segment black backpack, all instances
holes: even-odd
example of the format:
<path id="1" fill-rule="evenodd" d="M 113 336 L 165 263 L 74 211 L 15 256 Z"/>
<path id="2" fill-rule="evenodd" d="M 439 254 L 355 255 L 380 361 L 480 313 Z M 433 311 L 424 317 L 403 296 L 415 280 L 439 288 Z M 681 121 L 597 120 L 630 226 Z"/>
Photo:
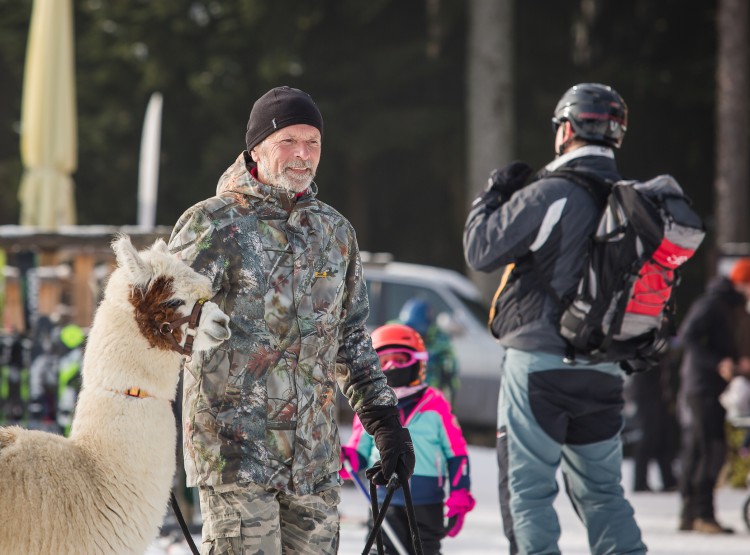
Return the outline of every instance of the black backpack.
<path id="1" fill-rule="evenodd" d="M 690 201 L 672 175 L 660 175 L 646 182 L 630 181 L 607 182 L 595 174 L 569 169 L 560 169 L 549 175 L 563 177 L 586 189 L 603 208 L 596 231 L 590 238 L 583 274 L 574 293 L 566 298 L 558 299 L 562 308 L 559 331 L 569 344 L 566 360 L 574 364 L 576 355 L 583 355 L 592 362 L 619 362 L 626 372 L 639 372 L 653 367 L 666 348 L 667 330 L 671 324 L 672 290 L 677 285 L 679 268 L 694 254 L 706 234 L 702 219 L 692 210 Z"/>

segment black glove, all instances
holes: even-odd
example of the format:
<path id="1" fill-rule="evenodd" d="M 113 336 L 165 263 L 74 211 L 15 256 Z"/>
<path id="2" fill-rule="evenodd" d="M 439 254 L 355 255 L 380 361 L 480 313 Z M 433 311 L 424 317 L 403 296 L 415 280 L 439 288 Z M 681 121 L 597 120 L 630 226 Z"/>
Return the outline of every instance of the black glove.
<path id="1" fill-rule="evenodd" d="M 359 416 L 365 430 L 373 436 L 375 444 L 380 454 L 381 460 L 375 463 L 366 473 L 367 478 L 376 485 L 387 485 L 392 475 L 398 471 L 407 479 L 413 474 L 415 463 L 415 455 L 413 445 L 409 431 L 400 424 L 397 407 L 378 407 L 370 409 L 364 409 L 360 412 Z"/>
<path id="2" fill-rule="evenodd" d="M 533 170 L 526 162 L 514 161 L 503 168 L 495 169 L 491 172 L 487 186 L 477 199 L 477 202 L 481 202 L 489 210 L 494 211 L 511 197 L 513 193 L 522 188 L 526 183 Z"/>
<path id="3" fill-rule="evenodd" d="M 636 358 L 620 361 L 620 368 L 628 375 L 643 372 L 658 367 L 664 354 L 668 351 L 669 343 L 665 337 L 656 336 L 637 349 L 637 354 Z"/>

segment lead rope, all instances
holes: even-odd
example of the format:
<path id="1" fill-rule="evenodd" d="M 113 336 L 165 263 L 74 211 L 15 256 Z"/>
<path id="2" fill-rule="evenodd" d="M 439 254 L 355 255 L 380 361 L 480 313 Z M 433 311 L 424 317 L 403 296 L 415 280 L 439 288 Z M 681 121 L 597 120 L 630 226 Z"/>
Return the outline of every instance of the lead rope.
<path id="1" fill-rule="evenodd" d="M 187 542 L 193 555 L 200 555 L 199 551 L 194 541 L 180 509 L 173 491 L 172 490 L 170 500 L 173 510 Z"/>
<path id="2" fill-rule="evenodd" d="M 182 354 L 189 358 L 192 354 L 192 345 L 200 319 L 203 307 L 207 299 L 199 299 L 195 304 L 189 316 L 181 318 L 174 322 L 161 324 L 161 328 L 162 333 L 167 334 L 173 344 L 173 348 Z M 200 555 L 199 551 L 194 541 L 183 516 L 173 490 L 170 495 L 170 503 L 185 538 L 193 555 Z M 188 323 L 187 335 L 184 347 L 179 346 L 173 336 L 173 332 L 181 325 L 186 322 Z M 177 422 L 178 427 L 181 424 Z"/>

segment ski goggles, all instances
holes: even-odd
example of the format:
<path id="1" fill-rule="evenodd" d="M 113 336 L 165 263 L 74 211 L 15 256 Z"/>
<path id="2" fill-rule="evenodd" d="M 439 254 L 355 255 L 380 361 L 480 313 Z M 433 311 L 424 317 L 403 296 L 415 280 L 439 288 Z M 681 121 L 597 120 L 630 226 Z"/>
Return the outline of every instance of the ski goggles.
<path id="1" fill-rule="evenodd" d="M 428 352 L 417 352 L 410 349 L 404 349 L 396 348 L 383 350 L 377 352 L 381 364 L 381 368 L 385 371 L 392 369 L 406 368 L 411 366 L 420 361 L 428 361 Z"/>

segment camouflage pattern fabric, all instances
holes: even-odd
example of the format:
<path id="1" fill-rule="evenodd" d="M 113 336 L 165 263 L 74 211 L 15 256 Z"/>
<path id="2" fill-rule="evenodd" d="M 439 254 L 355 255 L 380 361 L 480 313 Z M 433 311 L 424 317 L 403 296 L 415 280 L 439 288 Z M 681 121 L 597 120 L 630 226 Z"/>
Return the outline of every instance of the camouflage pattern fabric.
<path id="1" fill-rule="evenodd" d="M 230 484 L 232 485 L 200 487 L 200 501 L 204 519 L 202 555 L 245 554 L 259 554 L 274 555 L 282 553 L 288 554 L 333 555 L 337 553 L 339 541 L 339 518 L 337 508 L 340 501 L 340 488 L 336 486 L 316 494 L 297 496 L 253 484 Z"/>
<path id="2" fill-rule="evenodd" d="M 190 208 L 177 222 L 170 240 L 170 249 L 197 270 L 211 278 L 216 292 L 213 300 L 231 317 L 232 338 L 215 350 L 198 355 L 185 364 L 183 410 L 184 451 L 188 485 L 213 485 L 248 482 L 305 495 L 339 485 L 340 443 L 334 416 L 336 383 L 356 412 L 367 406 L 394 406 L 397 400 L 385 380 L 365 326 L 369 308 L 356 237 L 351 224 L 334 209 L 316 199 L 313 189 L 291 199 L 287 192 L 258 182 L 249 172 L 249 155 L 244 151 L 218 181 L 217 195 Z"/>

